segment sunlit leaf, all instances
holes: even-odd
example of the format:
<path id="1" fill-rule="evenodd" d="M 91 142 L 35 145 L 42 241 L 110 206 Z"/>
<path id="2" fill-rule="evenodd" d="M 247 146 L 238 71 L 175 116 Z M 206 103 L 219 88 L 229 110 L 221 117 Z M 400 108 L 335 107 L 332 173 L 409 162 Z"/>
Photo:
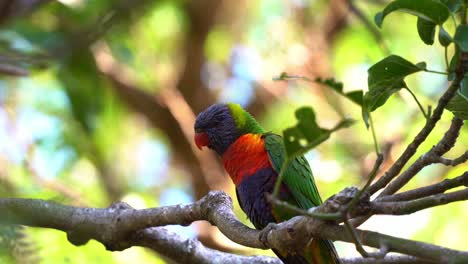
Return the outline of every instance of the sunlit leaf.
<path id="1" fill-rule="evenodd" d="M 400 11 L 409 13 L 417 16 L 418 17 L 439 25 L 446 21 L 450 14 L 450 12 L 447 6 L 436 0 L 396 0 L 387 5 L 383 11 L 376 14 L 375 19 L 375 23 L 381 28 L 384 19 L 387 15 L 395 11 Z"/>
<path id="2" fill-rule="evenodd" d="M 424 43 L 428 45 L 432 45 L 434 42 L 435 30 L 436 24 L 423 18 L 418 17 L 417 23 L 417 27 L 418 33 L 421 39 Z"/>
<path id="3" fill-rule="evenodd" d="M 468 25 L 459 25 L 456 30 L 455 36 L 454 37 L 454 41 L 460 48 L 463 52 L 468 52 Z"/>
<path id="4" fill-rule="evenodd" d="M 411 74 L 425 69 L 425 63 L 414 64 L 396 55 L 392 55 L 371 66 L 368 71 L 368 86 L 369 90 L 364 97 L 364 104 L 369 111 L 373 111 L 377 108 L 384 104 L 389 97 L 400 89 L 407 86 L 402 79 Z"/>
<path id="5" fill-rule="evenodd" d="M 298 122 L 297 122 L 296 126 L 288 128 L 283 131 L 284 142 L 286 151 L 288 157 L 294 157 L 302 154 L 315 147 L 324 141 L 329 138 L 330 134 L 339 129 L 346 127 L 348 127 L 353 124 L 353 120 L 347 119 L 342 120 L 338 125 L 331 129 L 324 129 L 318 126 L 313 108 L 308 107 L 300 107 L 295 113 Z"/>

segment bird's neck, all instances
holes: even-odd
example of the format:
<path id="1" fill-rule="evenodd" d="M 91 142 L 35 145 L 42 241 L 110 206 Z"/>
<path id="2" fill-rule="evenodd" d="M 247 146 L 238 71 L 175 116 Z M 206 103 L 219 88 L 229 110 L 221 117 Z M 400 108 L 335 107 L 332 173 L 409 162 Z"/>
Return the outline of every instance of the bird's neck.
<path id="1" fill-rule="evenodd" d="M 222 158 L 224 167 L 230 176 L 236 186 L 241 183 L 244 178 L 252 175 L 259 170 L 265 168 L 270 167 L 270 163 L 269 158 L 264 146 L 264 141 L 261 134 L 253 134 L 249 133 L 241 136 L 227 148 L 227 150 L 223 153 Z"/>

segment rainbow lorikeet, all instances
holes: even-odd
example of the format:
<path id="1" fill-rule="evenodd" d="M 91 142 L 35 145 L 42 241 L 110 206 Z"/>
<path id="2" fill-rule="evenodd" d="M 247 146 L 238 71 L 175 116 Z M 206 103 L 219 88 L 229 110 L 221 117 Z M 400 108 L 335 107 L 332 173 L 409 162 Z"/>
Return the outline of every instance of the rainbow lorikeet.
<path id="1" fill-rule="evenodd" d="M 229 174 L 236 187 L 236 193 L 240 206 L 257 229 L 263 229 L 270 223 L 275 223 L 287 220 L 294 216 L 294 213 L 283 210 L 274 210 L 264 195 L 272 192 L 285 157 L 285 151 L 281 136 L 271 133 L 266 133 L 252 116 L 239 105 L 228 103 L 226 104 L 216 104 L 211 106 L 197 116 L 195 124 L 195 142 L 199 149 L 205 146 L 215 151 L 222 159 L 224 167 Z M 312 173 L 308 163 L 304 157 L 300 156 L 290 163 L 285 172 L 278 196 L 282 200 L 286 201 L 302 209 L 307 209 L 322 203 L 321 199 L 316 187 Z M 332 242 L 328 240 L 313 239 L 302 253 L 284 253 L 274 250 L 277 255 L 285 263 L 312 263 L 317 264 L 340 263 Z"/>

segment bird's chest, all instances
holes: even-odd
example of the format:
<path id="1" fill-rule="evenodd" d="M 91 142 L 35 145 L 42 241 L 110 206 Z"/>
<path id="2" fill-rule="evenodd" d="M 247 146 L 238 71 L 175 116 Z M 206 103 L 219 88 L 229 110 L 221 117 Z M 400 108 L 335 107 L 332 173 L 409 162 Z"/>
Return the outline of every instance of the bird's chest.
<path id="1" fill-rule="evenodd" d="M 271 166 L 269 158 L 264 146 L 264 143 L 260 135 L 247 134 L 247 135 L 242 136 L 238 139 L 227 149 L 222 158 L 224 167 L 229 174 L 236 186 L 246 177 L 254 174 L 258 171 L 265 168 L 270 168 Z"/>
<path id="2" fill-rule="evenodd" d="M 254 174 L 244 178 L 240 184 L 236 185 L 236 192 L 239 204 L 256 228 L 261 229 L 271 222 L 276 222 L 272 210 L 270 203 L 267 201 L 266 194 L 272 194 L 277 177 L 276 172 L 271 168 L 266 168 L 258 171 Z"/>

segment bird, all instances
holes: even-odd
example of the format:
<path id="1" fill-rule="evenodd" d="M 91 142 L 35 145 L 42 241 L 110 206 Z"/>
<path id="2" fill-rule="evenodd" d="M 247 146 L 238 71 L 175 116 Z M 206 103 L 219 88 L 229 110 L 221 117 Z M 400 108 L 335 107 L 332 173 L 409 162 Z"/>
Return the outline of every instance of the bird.
<path id="1" fill-rule="evenodd" d="M 201 151 L 205 146 L 216 152 L 220 157 L 224 167 L 235 185 L 237 198 L 240 206 L 257 230 L 262 230 L 270 224 L 285 221 L 295 216 L 293 212 L 274 208 L 269 202 L 266 195 L 272 193 L 279 174 L 286 158 L 286 153 L 281 136 L 264 130 L 251 114 L 244 109 L 238 104 L 232 103 L 218 103 L 210 106 L 198 114 L 194 124 L 194 143 Z M 277 198 L 302 209 L 308 209 L 322 203 L 310 166 L 304 156 L 298 156 L 291 161 L 285 170 Z M 273 249 L 276 255 L 286 264 L 339 264 L 339 258 L 332 241 L 313 238 L 304 249 L 299 252 L 283 252 Z"/>

